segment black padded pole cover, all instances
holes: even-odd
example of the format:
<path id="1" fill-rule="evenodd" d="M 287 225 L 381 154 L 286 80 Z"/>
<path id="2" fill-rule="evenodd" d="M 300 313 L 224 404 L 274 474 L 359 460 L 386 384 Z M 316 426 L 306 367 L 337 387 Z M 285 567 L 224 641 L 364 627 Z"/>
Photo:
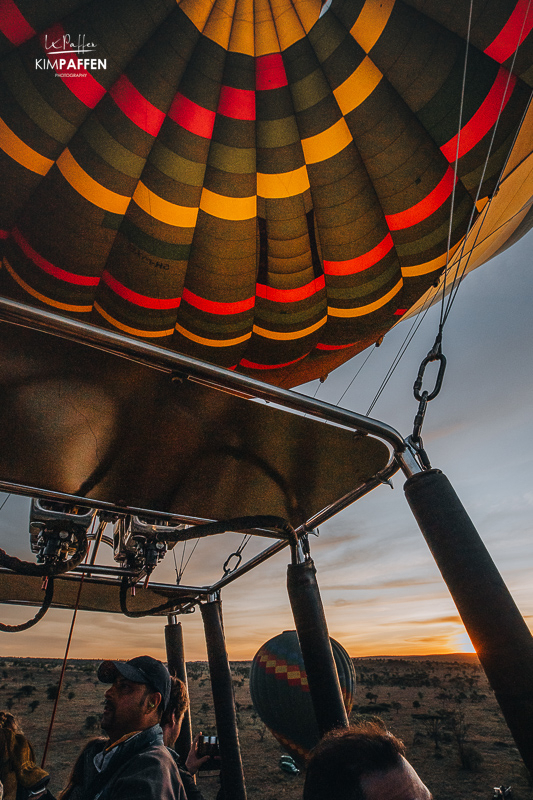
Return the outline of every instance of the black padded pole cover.
<path id="1" fill-rule="evenodd" d="M 246 791 L 239 742 L 232 676 L 226 650 L 222 623 L 221 602 L 216 600 L 200 605 L 204 626 L 216 723 L 220 749 L 222 786 L 226 800 L 246 800 Z"/>
<path id="2" fill-rule="evenodd" d="M 170 623 L 165 626 L 165 639 L 168 669 L 171 675 L 176 677 L 183 681 L 188 690 L 188 685 L 182 627 L 181 621 L 176 623 Z M 191 724 L 190 709 L 188 709 L 183 720 L 180 733 L 175 745 L 176 750 L 185 762 L 188 754 L 192 744 L 192 729 Z"/>
<path id="3" fill-rule="evenodd" d="M 533 775 L 533 638 L 492 559 L 454 490 L 446 476 L 437 469 L 415 474 L 408 479 L 404 487 L 408 502 L 448 587 L 527 768 Z"/>
<path id="4" fill-rule="evenodd" d="M 292 564 L 288 566 L 287 587 L 308 681 L 310 693 L 319 730 L 321 736 L 334 728 L 348 726 L 348 721 L 330 641 L 324 612 L 316 576 L 316 571 L 312 559 L 302 564 Z"/>

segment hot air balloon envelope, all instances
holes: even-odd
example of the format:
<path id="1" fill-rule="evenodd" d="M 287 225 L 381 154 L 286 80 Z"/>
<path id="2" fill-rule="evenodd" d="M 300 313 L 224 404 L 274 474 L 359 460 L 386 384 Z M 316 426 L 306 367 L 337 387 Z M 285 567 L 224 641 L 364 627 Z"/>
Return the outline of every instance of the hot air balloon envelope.
<path id="1" fill-rule="evenodd" d="M 321 376 L 381 337 L 436 282 L 451 257 L 465 256 L 467 270 L 488 258 L 530 227 L 532 113 L 526 115 L 533 81 L 532 17 L 522 1 L 474 2 L 470 21 L 468 3 L 433 0 L 275 0 L 145 0 L 132 4 L 117 0 L 51 0 L 45 3 L 4 0 L 0 23 L 0 183 L 0 234 L 3 250 L 0 289 L 5 295 L 147 339 L 201 359 L 288 387 Z M 490 214 L 490 227 L 462 244 L 476 218 Z M 492 196 L 504 177 L 505 197 Z"/>
<path id="2" fill-rule="evenodd" d="M 299 764 L 303 763 L 307 754 L 319 741 L 319 732 L 315 717 L 299 642 L 296 631 L 285 631 L 263 645 L 253 658 L 250 676 L 250 691 L 255 710 L 274 736 Z M 347 713 L 351 711 L 355 690 L 355 673 L 352 661 L 344 648 L 335 639 L 330 639 Z"/>

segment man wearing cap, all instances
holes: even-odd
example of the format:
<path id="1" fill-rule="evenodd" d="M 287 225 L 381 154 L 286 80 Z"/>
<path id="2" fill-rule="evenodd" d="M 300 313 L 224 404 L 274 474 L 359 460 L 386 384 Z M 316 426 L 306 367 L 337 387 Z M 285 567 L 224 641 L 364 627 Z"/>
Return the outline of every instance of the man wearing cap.
<path id="1" fill-rule="evenodd" d="M 160 724 L 161 716 L 170 698 L 171 681 L 168 671 L 162 663 L 149 656 L 139 656 L 126 662 L 104 661 L 98 669 L 98 680 L 111 685 L 106 692 L 101 726 L 110 738 L 86 749 L 81 774 L 81 781 L 74 796 L 89 800 L 182 800 L 187 799 L 176 763 L 163 743 L 163 734 Z"/>

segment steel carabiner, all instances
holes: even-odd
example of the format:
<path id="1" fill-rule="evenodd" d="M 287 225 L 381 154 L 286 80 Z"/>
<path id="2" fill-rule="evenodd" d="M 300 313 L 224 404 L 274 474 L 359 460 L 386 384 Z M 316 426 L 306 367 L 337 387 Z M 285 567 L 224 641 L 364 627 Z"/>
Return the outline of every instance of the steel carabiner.
<path id="1" fill-rule="evenodd" d="M 418 374 L 413 387 L 414 396 L 416 400 L 421 401 L 425 395 L 425 400 L 428 402 L 436 397 L 440 391 L 442 385 L 446 364 L 446 359 L 439 346 L 438 352 L 431 350 L 421 363 Z M 426 367 L 429 363 L 439 360 L 440 364 L 434 389 L 431 393 L 426 392 L 420 393 L 422 386 L 423 378 Z"/>

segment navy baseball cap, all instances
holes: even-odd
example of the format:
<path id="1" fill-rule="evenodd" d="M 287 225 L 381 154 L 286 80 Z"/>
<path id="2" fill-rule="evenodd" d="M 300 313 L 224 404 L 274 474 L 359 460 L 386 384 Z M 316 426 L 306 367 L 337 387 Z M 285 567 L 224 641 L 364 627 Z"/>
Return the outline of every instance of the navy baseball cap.
<path id="1" fill-rule="evenodd" d="M 124 662 L 110 660 L 102 662 L 98 669 L 97 675 L 99 680 L 104 683 L 113 683 L 119 675 L 133 682 L 147 684 L 162 695 L 162 711 L 166 708 L 170 699 L 171 687 L 170 675 L 165 665 L 161 662 L 147 655 L 143 655 Z"/>

